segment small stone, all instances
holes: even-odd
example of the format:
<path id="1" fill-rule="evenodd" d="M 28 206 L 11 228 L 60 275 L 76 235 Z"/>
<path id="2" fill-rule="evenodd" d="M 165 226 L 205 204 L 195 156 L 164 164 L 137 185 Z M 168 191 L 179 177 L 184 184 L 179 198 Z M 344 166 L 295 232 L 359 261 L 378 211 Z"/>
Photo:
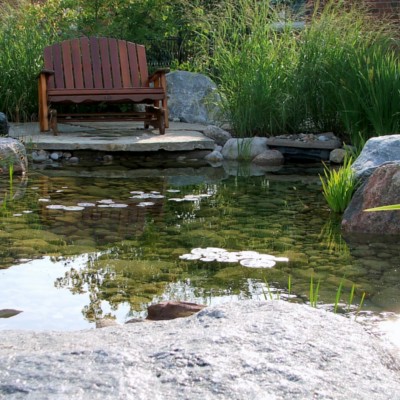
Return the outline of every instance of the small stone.
<path id="1" fill-rule="evenodd" d="M 281 152 L 277 150 L 268 150 L 270 149 L 266 150 L 262 153 L 258 155 L 253 159 L 253 163 L 264 166 L 279 166 L 283 164 L 284 162 L 284 158 Z"/>
<path id="2" fill-rule="evenodd" d="M 72 164 L 78 164 L 79 162 L 79 158 L 77 157 L 70 157 L 68 161 Z"/>
<path id="3" fill-rule="evenodd" d="M 103 319 L 98 319 L 96 322 L 96 328 L 98 329 L 113 326 L 118 326 L 119 324 L 114 320 L 116 319 L 108 318 L 101 318 Z"/>
<path id="4" fill-rule="evenodd" d="M 231 134 L 223 129 L 217 126 L 213 125 L 208 125 L 204 131 L 203 130 L 204 135 L 214 140 L 218 145 L 223 146 L 228 140 L 232 138 Z"/>
<path id="5" fill-rule="evenodd" d="M 62 155 L 63 158 L 66 159 L 70 159 L 72 156 L 73 155 L 69 152 L 64 152 Z"/>
<path id="6" fill-rule="evenodd" d="M 55 161 L 59 159 L 59 154 L 56 152 L 54 152 L 50 154 L 50 158 Z"/>
<path id="7" fill-rule="evenodd" d="M 329 161 L 336 164 L 342 164 L 347 154 L 346 150 L 342 149 L 335 149 L 331 151 L 329 157 Z"/>
<path id="8" fill-rule="evenodd" d="M 111 163 L 113 160 L 113 156 L 111 155 L 104 155 L 103 158 L 103 162 L 106 163 Z"/>
<path id="9" fill-rule="evenodd" d="M 48 160 L 48 153 L 44 150 L 40 150 L 38 151 L 33 151 L 32 154 L 32 158 L 33 162 L 39 163 Z"/>
<path id="10" fill-rule="evenodd" d="M 211 162 L 219 162 L 223 160 L 223 156 L 220 151 L 217 151 L 215 150 L 204 157 L 205 160 Z"/>

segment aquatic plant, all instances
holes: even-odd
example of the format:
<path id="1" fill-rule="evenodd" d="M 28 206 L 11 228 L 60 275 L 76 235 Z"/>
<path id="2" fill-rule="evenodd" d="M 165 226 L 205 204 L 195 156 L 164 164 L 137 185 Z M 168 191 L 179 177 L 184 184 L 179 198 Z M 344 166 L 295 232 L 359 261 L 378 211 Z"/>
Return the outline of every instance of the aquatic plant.
<path id="1" fill-rule="evenodd" d="M 347 207 L 358 184 L 353 169 L 351 168 L 352 162 L 352 157 L 347 157 L 343 165 L 337 169 L 331 168 L 328 165 L 324 164 L 324 176 L 319 175 L 322 186 L 323 195 L 332 211 L 338 213 L 342 213 Z"/>
<path id="2" fill-rule="evenodd" d="M 320 280 L 318 280 L 318 282 L 315 287 L 314 282 L 314 278 L 311 274 L 309 292 L 309 296 L 310 306 L 316 308 L 319 295 L 320 284 Z"/>
<path id="3" fill-rule="evenodd" d="M 383 211 L 387 211 L 400 210 L 400 204 L 396 204 L 392 205 L 389 205 L 377 207 L 366 209 L 363 211 L 370 212 Z"/>

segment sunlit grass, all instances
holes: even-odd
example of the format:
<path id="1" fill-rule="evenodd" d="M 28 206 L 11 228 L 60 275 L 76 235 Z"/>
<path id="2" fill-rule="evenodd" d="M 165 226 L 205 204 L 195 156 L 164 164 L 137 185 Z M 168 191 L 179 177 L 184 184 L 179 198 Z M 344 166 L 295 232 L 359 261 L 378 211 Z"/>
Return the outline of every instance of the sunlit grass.
<path id="1" fill-rule="evenodd" d="M 324 176 L 320 176 L 320 180 L 322 185 L 322 189 L 324 197 L 332 211 L 338 213 L 342 213 L 347 207 L 357 186 L 357 182 L 354 171 L 351 167 L 352 163 L 352 157 L 347 157 L 343 165 L 337 169 L 331 168 L 327 165 L 325 165 L 324 172 Z"/>

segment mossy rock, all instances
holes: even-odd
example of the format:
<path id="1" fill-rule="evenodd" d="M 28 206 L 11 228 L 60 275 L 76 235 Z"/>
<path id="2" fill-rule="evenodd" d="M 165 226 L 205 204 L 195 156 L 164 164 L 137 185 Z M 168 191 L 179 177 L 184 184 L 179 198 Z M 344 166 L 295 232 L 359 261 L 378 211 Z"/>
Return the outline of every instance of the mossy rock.
<path id="1" fill-rule="evenodd" d="M 110 269 L 114 270 L 118 274 L 123 274 L 123 276 L 132 279 L 139 279 L 143 281 L 146 281 L 152 278 L 166 268 L 173 268 L 174 263 L 169 263 L 164 261 L 150 260 L 138 260 L 106 259 L 101 259 L 94 262 L 93 267 L 97 269 Z"/>
<path id="2" fill-rule="evenodd" d="M 0 239 L 8 239 L 13 237 L 14 236 L 10 233 L 2 230 L 0 230 Z"/>
<path id="3" fill-rule="evenodd" d="M 40 238 L 37 239 L 35 238 L 31 239 L 17 240 L 14 241 L 14 245 L 17 246 L 24 248 L 31 248 L 44 254 L 48 252 L 56 251 L 57 247 Z"/>
<path id="4" fill-rule="evenodd" d="M 46 230 L 24 229 L 20 229 L 22 230 L 17 230 L 13 232 L 13 237 L 15 240 L 34 239 L 40 239 L 45 241 L 49 243 L 58 244 L 64 243 L 64 238 L 51 232 L 45 231 Z"/>
<path id="5" fill-rule="evenodd" d="M 33 248 L 24 246 L 20 245 L 22 246 L 13 246 L 9 248 L 9 253 L 13 255 L 17 258 L 31 258 L 37 255 L 37 251 Z"/>
<path id="6" fill-rule="evenodd" d="M 79 245 L 71 245 L 60 248 L 59 251 L 65 256 L 69 256 L 96 252 L 97 249 L 95 247 Z"/>
<path id="7" fill-rule="evenodd" d="M 287 250 L 283 252 L 282 251 L 282 256 L 288 258 L 290 263 L 292 264 L 301 265 L 308 265 L 309 260 L 307 255 L 305 253 L 293 251 L 291 250 Z"/>

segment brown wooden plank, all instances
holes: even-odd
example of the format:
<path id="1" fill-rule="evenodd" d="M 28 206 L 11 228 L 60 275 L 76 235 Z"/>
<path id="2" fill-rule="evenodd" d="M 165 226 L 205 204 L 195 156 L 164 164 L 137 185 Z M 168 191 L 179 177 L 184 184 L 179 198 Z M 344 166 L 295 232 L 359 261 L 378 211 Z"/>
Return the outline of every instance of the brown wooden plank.
<path id="1" fill-rule="evenodd" d="M 111 69 L 109 54 L 108 43 L 108 39 L 106 38 L 100 38 L 99 41 L 100 50 L 101 62 L 101 72 L 103 77 L 104 87 L 105 89 L 109 89 L 112 88 L 112 84 Z"/>
<path id="2" fill-rule="evenodd" d="M 64 73 L 65 87 L 69 89 L 75 87 L 74 84 L 73 72 L 72 67 L 71 52 L 70 45 L 70 41 L 66 40 L 68 41 L 64 41 L 61 43 L 62 55 L 62 61 Z"/>
<path id="3" fill-rule="evenodd" d="M 140 80 L 141 86 L 147 86 L 149 85 L 148 78 L 148 71 L 146 55 L 145 48 L 143 45 L 136 45 L 138 58 L 139 70 Z"/>
<path id="4" fill-rule="evenodd" d="M 90 47 L 90 51 L 92 66 L 92 70 L 94 81 L 94 87 L 97 88 L 103 88 L 103 84 L 101 70 L 101 61 L 99 51 L 99 45 L 98 38 L 92 37 L 89 39 Z"/>
<path id="5" fill-rule="evenodd" d="M 75 86 L 75 88 L 79 89 L 84 88 L 83 75 L 82 66 L 81 51 L 79 39 L 72 39 L 71 42 L 72 64 Z"/>
<path id="6" fill-rule="evenodd" d="M 55 87 L 58 88 L 65 88 L 64 79 L 63 67 L 62 62 L 62 55 L 61 48 L 60 44 L 56 44 L 52 46 L 53 48 L 53 60 L 55 75 Z"/>
<path id="7" fill-rule="evenodd" d="M 131 81 L 133 87 L 140 87 L 139 70 L 137 55 L 136 44 L 128 42 L 127 44 L 129 63 L 130 67 Z"/>
<path id="8" fill-rule="evenodd" d="M 105 94 L 111 95 L 118 94 L 143 94 L 154 95 L 161 99 L 165 96 L 165 91 L 161 88 L 152 88 L 146 87 L 144 88 L 133 88 L 111 89 L 56 89 L 48 90 L 49 95 L 57 96 L 58 95 L 68 95 L 72 96 L 76 95 Z"/>
<path id="9" fill-rule="evenodd" d="M 109 39 L 109 44 L 110 60 L 112 72 L 113 86 L 115 88 L 122 88 L 121 75 L 120 65 L 119 60 L 118 47 L 117 40 L 115 39 Z"/>
<path id="10" fill-rule="evenodd" d="M 93 82 L 92 66 L 91 61 L 89 42 L 88 38 L 84 37 L 80 39 L 82 58 L 83 75 L 84 79 L 84 87 L 88 89 L 92 89 L 94 87 Z"/>
<path id="11" fill-rule="evenodd" d="M 128 88 L 132 86 L 131 83 L 130 72 L 130 68 L 128 56 L 127 46 L 126 41 L 120 40 L 118 41 L 119 55 L 120 63 L 122 79 L 122 85 L 124 88 Z"/>
<path id="12" fill-rule="evenodd" d="M 46 81 L 46 77 L 44 74 L 40 74 L 38 82 L 39 107 L 39 120 L 40 130 L 41 132 L 48 131 L 49 129 L 48 112 L 47 95 L 46 90 L 47 86 Z"/>
<path id="13" fill-rule="evenodd" d="M 44 68 L 47 70 L 54 70 L 53 59 L 53 46 L 49 46 L 44 49 Z M 54 75 L 50 75 L 52 76 L 49 76 L 47 84 L 49 88 L 54 88 L 55 84 Z"/>

